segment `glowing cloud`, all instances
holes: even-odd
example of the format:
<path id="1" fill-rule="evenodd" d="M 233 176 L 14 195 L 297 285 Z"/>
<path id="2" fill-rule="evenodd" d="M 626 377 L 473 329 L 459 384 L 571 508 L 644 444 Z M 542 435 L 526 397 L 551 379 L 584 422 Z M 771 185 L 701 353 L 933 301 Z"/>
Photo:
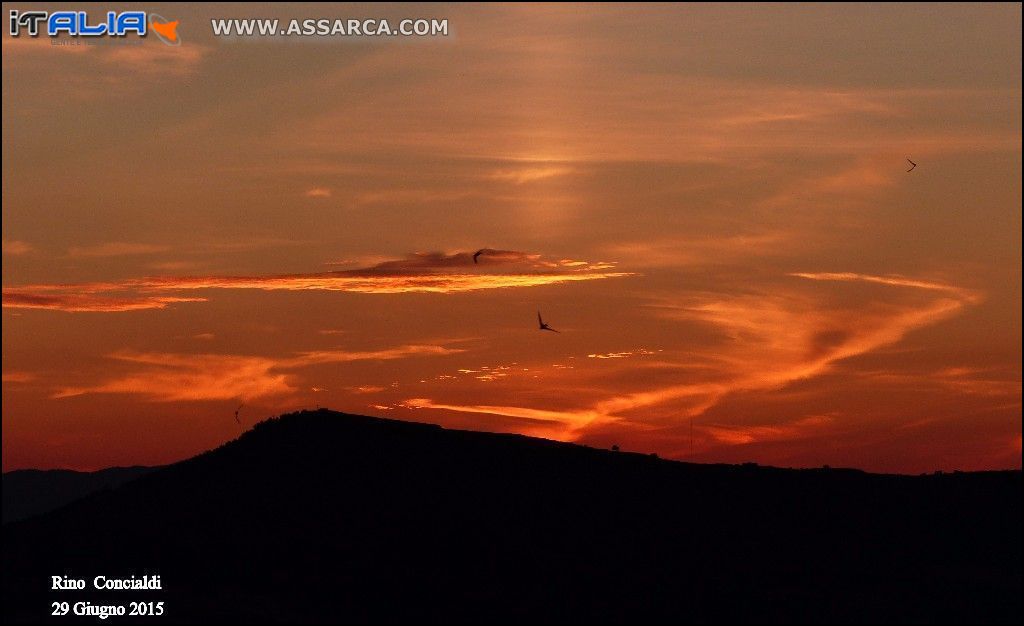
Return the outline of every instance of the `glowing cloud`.
<path id="1" fill-rule="evenodd" d="M 711 425 L 701 427 L 701 431 L 718 442 L 730 445 L 739 445 L 762 441 L 789 440 L 802 437 L 819 430 L 833 422 L 832 418 L 828 416 L 813 416 L 782 424 L 755 426 L 731 426 Z"/>
<path id="2" fill-rule="evenodd" d="M 110 355 L 111 359 L 141 367 L 140 371 L 131 372 L 88 386 L 62 388 L 52 395 L 55 399 L 90 394 L 137 394 L 157 402 L 240 399 L 246 400 L 295 392 L 300 386 L 293 375 L 284 371 L 322 364 L 361 361 L 382 361 L 422 356 L 440 356 L 459 353 L 463 350 L 429 345 L 406 345 L 375 351 L 345 351 L 341 350 L 306 352 L 283 358 L 241 355 L 118 352 Z"/>
<path id="3" fill-rule="evenodd" d="M 412 398 L 403 402 L 401 406 L 413 409 L 430 409 L 496 415 L 515 418 L 529 422 L 519 428 L 524 434 L 570 439 L 581 429 L 591 425 L 598 421 L 605 423 L 616 419 L 593 411 L 582 411 L 574 412 L 538 409 L 510 406 L 468 405 L 452 405 L 437 403 L 425 398 Z"/>
<path id="4" fill-rule="evenodd" d="M 790 273 L 791 276 L 820 281 L 859 281 L 901 287 L 909 287 L 928 290 L 944 291 L 956 294 L 966 299 L 974 300 L 975 296 L 970 291 L 954 286 L 937 282 L 907 278 L 902 276 L 879 276 L 846 272 L 838 273 Z"/>
<path id="5" fill-rule="evenodd" d="M 870 299 L 855 310 L 829 307 L 820 295 L 781 287 L 773 293 L 701 294 L 661 303 L 656 309 L 661 317 L 706 325 L 725 340 L 695 358 L 706 361 L 706 370 L 690 371 L 697 379 L 611 396 L 580 409 L 548 411 L 520 407 L 447 404 L 421 398 L 405 402 L 410 407 L 546 420 L 560 423 L 560 429 L 549 429 L 548 436 L 576 439 L 590 427 L 615 422 L 630 422 L 632 426 L 669 426 L 681 419 L 702 415 L 732 393 L 747 391 L 778 389 L 796 381 L 816 377 L 830 370 L 837 362 L 895 344 L 912 331 L 947 319 L 981 298 L 977 293 L 951 285 L 909 278 L 845 273 L 805 273 L 793 275 L 818 281 L 846 282 L 857 281 L 904 289 L 909 297 Z M 752 427 L 710 426 L 706 433 L 717 443 L 733 444 L 795 437 L 826 422 L 819 419 L 791 424 Z M 943 377 L 949 385 L 959 384 L 978 391 L 1007 390 L 1006 385 L 979 385 L 952 375 Z M 670 410 L 652 415 L 628 415 L 633 410 L 671 404 Z M 646 351 L 588 354 L 591 359 L 619 359 Z"/>
<path id="6" fill-rule="evenodd" d="M 574 172 L 573 168 L 557 165 L 548 165 L 540 164 L 536 166 L 529 166 L 497 170 L 490 174 L 490 178 L 497 180 L 508 181 L 518 184 L 529 183 L 535 181 L 568 175 Z"/>
<path id="7" fill-rule="evenodd" d="M 28 254 L 34 250 L 34 246 L 24 241 L 3 239 L 2 242 L 2 251 L 3 255 L 18 256 Z"/>
<path id="8" fill-rule="evenodd" d="M 75 247 L 70 248 L 68 255 L 73 258 L 108 257 L 154 254 L 169 251 L 171 246 L 141 243 L 121 242 L 110 242 L 93 246 Z"/>
<path id="9" fill-rule="evenodd" d="M 421 293 L 451 293 L 493 289 L 528 287 L 629 276 L 623 272 L 593 272 L 587 273 L 472 274 L 443 274 L 363 276 L 327 274 L 265 277 L 199 277 L 179 279 L 150 279 L 137 285 L 146 290 L 242 289 L 302 291 L 311 290 L 338 291 L 375 294 Z"/>
<path id="10" fill-rule="evenodd" d="M 34 381 L 37 377 L 34 373 L 21 371 L 8 371 L 2 373 L 2 383 L 26 383 Z"/>
<path id="11" fill-rule="evenodd" d="M 108 283 L 89 283 L 73 285 L 47 284 L 12 287 L 3 289 L 3 308 L 36 308 L 78 312 L 112 312 L 162 308 L 171 303 L 205 301 L 204 297 L 156 296 L 154 292 L 173 292 L 214 289 L 249 289 L 267 291 L 335 291 L 376 294 L 423 293 L 453 293 L 492 289 L 518 288 L 631 276 L 628 272 L 612 271 L 613 264 L 565 260 L 546 263 L 537 255 L 513 251 L 486 249 L 475 264 L 472 253 L 421 253 L 359 269 L 308 274 L 257 276 L 223 276 L 155 277 Z M 103 255 L 126 252 L 123 243 L 84 252 L 79 255 Z M 521 270 L 500 272 L 487 267 L 517 264 L 526 265 Z"/>
<path id="12" fill-rule="evenodd" d="M 170 304 L 186 302 L 204 302 L 207 298 L 195 297 L 133 295 L 123 297 L 100 295 L 88 293 L 71 293 L 55 294 L 27 292 L 3 288 L 3 308 L 42 309 L 70 312 L 119 312 L 166 308 Z"/>
<path id="13" fill-rule="evenodd" d="M 619 359 L 628 358 L 634 356 L 644 356 L 656 354 L 655 351 L 644 349 L 635 349 L 637 350 L 602 353 L 592 353 L 587 355 L 588 358 L 604 360 L 609 359 Z"/>

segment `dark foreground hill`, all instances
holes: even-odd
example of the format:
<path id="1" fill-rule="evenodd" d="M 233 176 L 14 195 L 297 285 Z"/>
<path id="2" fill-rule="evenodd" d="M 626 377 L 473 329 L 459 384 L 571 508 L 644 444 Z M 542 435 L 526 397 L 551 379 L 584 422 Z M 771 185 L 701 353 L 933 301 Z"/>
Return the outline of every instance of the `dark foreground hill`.
<path id="1" fill-rule="evenodd" d="M 498 622 L 1019 622 L 1021 617 L 1021 472 L 994 472 L 915 477 L 873 475 L 847 470 L 785 470 L 747 466 L 692 465 L 517 436 L 446 430 L 438 427 L 318 411 L 293 414 L 265 422 L 232 443 L 39 517 L 5 526 L 3 542 L 3 622 L 75 621 L 74 616 L 49 617 L 52 601 L 126 603 L 132 600 L 164 601 L 165 616 L 133 621 L 177 623 Z M 164 592 L 50 592 L 50 575 L 81 577 L 160 574 Z"/>
<path id="2" fill-rule="evenodd" d="M 155 468 L 135 466 L 131 467 L 115 467 L 93 472 L 81 472 L 69 470 L 18 470 L 2 473 L 2 519 L 4 523 L 23 519 L 53 510 L 97 491 L 114 488 L 153 470 Z"/>

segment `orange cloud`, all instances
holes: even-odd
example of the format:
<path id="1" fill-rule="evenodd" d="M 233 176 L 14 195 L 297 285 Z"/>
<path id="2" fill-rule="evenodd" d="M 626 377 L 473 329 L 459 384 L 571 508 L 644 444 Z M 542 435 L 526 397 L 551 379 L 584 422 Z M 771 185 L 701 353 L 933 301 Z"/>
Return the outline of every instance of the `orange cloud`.
<path id="1" fill-rule="evenodd" d="M 513 182 L 517 184 L 522 184 L 567 175 L 573 173 L 575 169 L 563 165 L 539 163 L 535 165 L 526 165 L 519 167 L 513 167 L 495 170 L 488 176 L 493 179 Z"/>
<path id="2" fill-rule="evenodd" d="M 800 241 L 804 251 L 808 244 L 805 237 L 801 237 L 794 231 L 776 230 L 700 237 L 669 237 L 610 244 L 603 249 L 635 267 L 677 267 L 732 262 L 749 259 L 753 257 L 782 256 L 793 253 L 795 242 Z"/>
<path id="3" fill-rule="evenodd" d="M 193 73 L 209 51 L 209 48 L 195 44 L 185 46 L 175 47 L 151 45 L 115 46 L 96 46 L 96 48 L 110 48 L 94 54 L 98 61 L 112 67 L 138 75 L 149 76 L 156 80 L 165 79 L 169 76 L 181 77 Z"/>
<path id="4" fill-rule="evenodd" d="M 700 430 L 718 442 L 730 445 L 740 445 L 764 441 L 792 440 L 812 434 L 833 423 L 833 418 L 826 416 L 812 416 L 781 424 L 753 426 L 732 426 L 716 425 L 702 426 Z"/>
<path id="5" fill-rule="evenodd" d="M 672 425 L 680 420 L 703 415 L 729 395 L 741 392 L 779 389 L 800 380 L 816 377 L 830 370 L 838 362 L 897 343 L 910 332 L 949 318 L 980 299 L 974 292 L 951 285 L 911 278 L 842 273 L 833 274 L 807 273 L 799 277 L 841 283 L 855 280 L 900 289 L 899 293 L 880 292 L 853 309 L 830 307 L 823 294 L 783 285 L 771 293 L 715 293 L 689 296 L 662 303 L 655 309 L 661 317 L 705 325 L 723 340 L 698 353 L 686 352 L 684 366 L 698 362 L 706 367 L 686 369 L 688 380 L 610 396 L 582 408 L 556 411 L 510 406 L 463 405 L 419 399 L 407 404 L 414 407 L 547 420 L 559 423 L 559 429 L 549 429 L 548 435 L 571 439 L 580 437 L 589 427 L 616 422 L 638 427 Z M 787 426 L 772 425 L 751 429 L 720 425 L 708 431 L 714 441 L 725 444 L 793 437 L 823 422 L 819 420 Z M 671 405 L 666 412 L 639 415 L 632 412 L 660 405 Z M 625 353 L 594 354 L 591 358 L 625 356 Z"/>
<path id="6" fill-rule="evenodd" d="M 353 274 L 371 274 L 406 273 L 410 271 L 433 271 L 456 267 L 470 267 L 482 265 L 511 264 L 525 264 L 536 268 L 548 266 L 541 261 L 541 255 L 519 251 L 483 248 L 474 260 L 475 251 L 460 252 L 448 254 L 441 252 L 428 252 L 411 254 L 401 259 L 381 261 L 370 267 L 349 271 Z"/>
<path id="7" fill-rule="evenodd" d="M 319 364 L 342 363 L 356 361 L 382 361 L 398 359 L 416 356 L 441 356 L 460 353 L 465 350 L 435 345 L 405 345 L 400 347 L 373 351 L 361 351 L 327 350 L 300 352 L 296 357 L 279 360 L 278 366 L 284 368 L 296 368 Z"/>
<path id="8" fill-rule="evenodd" d="M 689 383 L 615 397 L 599 404 L 604 412 L 621 412 L 671 401 L 690 399 L 692 403 L 683 413 L 690 416 L 700 415 L 726 395 L 739 391 L 779 388 L 791 382 L 816 376 L 826 371 L 836 362 L 896 343 L 912 330 L 929 325 L 954 315 L 977 299 L 971 292 L 951 286 L 903 278 L 899 279 L 854 274 L 857 280 L 919 289 L 947 291 L 951 296 L 926 301 L 885 305 L 875 302 L 858 311 L 828 309 L 815 297 L 793 294 L 761 294 L 717 295 L 670 308 L 663 314 L 677 319 L 698 321 L 711 325 L 733 341 L 731 347 L 717 351 L 728 378 L 710 383 Z M 822 274 L 810 274 L 818 280 L 830 280 Z M 849 280 L 847 273 L 835 280 Z"/>
<path id="9" fill-rule="evenodd" d="M 289 393 L 296 389 L 293 378 L 287 374 L 272 372 L 277 362 L 271 358 L 226 355 L 145 354 L 119 353 L 110 356 L 116 360 L 144 366 L 145 370 L 127 374 L 90 386 L 62 388 L 53 394 L 53 398 L 65 398 L 87 394 L 136 394 L 145 396 L 151 401 L 166 402 L 204 400 L 252 399 Z"/>
<path id="10" fill-rule="evenodd" d="M 377 294 L 420 293 L 451 293 L 493 289 L 529 287 L 630 276 L 628 272 L 611 271 L 611 264 L 605 263 L 578 265 L 575 261 L 548 263 L 539 260 L 539 256 L 519 252 L 488 249 L 473 262 L 472 253 L 466 252 L 453 254 L 423 253 L 361 269 L 323 273 L 269 276 L 223 276 L 155 277 L 108 283 L 89 283 L 74 285 L 44 284 L 3 288 L 3 304 L 4 308 L 41 308 L 73 312 L 92 311 L 110 312 L 162 308 L 171 303 L 202 301 L 207 299 L 173 296 L 154 296 L 152 292 L 183 291 L 213 289 L 241 289 L 298 291 L 319 290 Z M 529 265 L 520 271 L 500 273 L 486 270 L 486 266 L 520 263 Z M 461 267 L 473 267 L 473 271 L 451 271 Z"/>
<path id="11" fill-rule="evenodd" d="M 969 368 L 947 368 L 936 373 L 933 378 L 939 384 L 964 394 L 994 397 L 1002 397 L 1017 398 L 1018 406 L 1022 391 L 1022 384 L 1020 379 L 1014 380 L 982 377 L 983 371 Z"/>
<path id="12" fill-rule="evenodd" d="M 478 405 L 453 405 L 438 403 L 426 398 L 414 398 L 403 401 L 401 406 L 412 409 L 430 409 L 504 416 L 529 421 L 516 430 L 532 436 L 554 437 L 562 439 L 572 439 L 580 429 L 591 425 L 598 421 L 605 423 L 616 419 L 596 412 L 584 410 L 579 412 L 536 409 L 523 407 Z"/>
<path id="13" fill-rule="evenodd" d="M 559 177 L 558 169 L 598 161 L 704 162 L 708 160 L 757 159 L 769 154 L 814 148 L 833 154 L 900 152 L 905 145 L 926 146 L 931 150 L 998 148 L 1008 151 L 1019 145 L 1019 135 L 1001 128 L 998 132 L 964 116 L 964 111 L 1001 111 L 1018 89 L 987 90 L 856 87 L 841 90 L 825 85 L 774 85 L 762 82 L 682 73 L 620 72 L 590 60 L 608 55 L 608 49 L 587 49 L 577 40 L 573 52 L 554 56 L 547 41 L 531 54 L 519 48 L 513 60 L 503 56 L 500 68 L 518 79 L 501 82 L 465 80 L 462 74 L 431 74 L 431 80 L 404 82 L 401 92 L 375 93 L 374 99 L 299 119 L 279 131 L 274 139 L 312 153 L 337 151 L 336 137 L 345 136 L 347 150 L 357 153 L 380 150 L 472 157 L 506 162 L 491 175 L 518 183 Z M 355 81 L 375 75 L 398 61 L 398 52 L 385 51 L 382 55 L 345 67 L 337 79 Z M 964 123 L 940 128 L 907 125 L 906 118 L 916 112 L 938 108 Z M 362 121 L 373 118 L 393 131 L 383 138 Z M 439 84 L 459 86 L 461 98 L 453 99 Z M 483 76 L 494 68 L 481 59 L 478 71 Z M 626 58 L 636 51 L 635 42 L 623 50 Z M 444 128 L 444 132 L 424 133 L 423 128 Z M 429 55 L 418 61 L 444 61 Z M 476 41 L 490 50 L 494 44 Z"/>
<path id="14" fill-rule="evenodd" d="M 37 377 L 36 375 L 30 372 L 16 371 L 7 371 L 2 373 L 2 383 L 25 383 L 34 381 Z"/>
<path id="15" fill-rule="evenodd" d="M 2 242 L 2 253 L 5 255 L 18 256 L 30 253 L 34 250 L 34 246 L 24 241 L 3 239 Z"/>
<path id="16" fill-rule="evenodd" d="M 846 272 L 820 273 L 804 273 L 791 273 L 790 276 L 821 281 L 860 281 L 900 287 L 909 287 L 928 290 L 945 291 L 955 294 L 965 299 L 973 301 L 977 297 L 968 290 L 943 283 L 909 278 L 897 275 L 883 276 Z"/>
<path id="17" fill-rule="evenodd" d="M 212 48 L 193 43 L 186 46 L 171 47 L 150 42 L 136 45 L 70 45 L 52 46 L 47 38 L 3 37 L 3 71 L 19 78 L 28 90 L 29 97 L 44 98 L 62 97 L 74 101 L 101 101 L 152 90 L 166 90 L 171 82 L 176 87 L 187 77 L 193 75 Z M 54 86 L 60 86 L 61 92 L 54 91 Z"/>
<path id="18" fill-rule="evenodd" d="M 139 284 L 145 289 L 174 290 L 203 289 L 245 289 L 298 291 L 303 290 L 319 290 L 377 294 L 420 293 L 451 293 L 493 289 L 530 287 L 628 276 L 632 274 L 621 272 L 596 272 L 588 273 L 504 274 L 438 274 L 382 276 L 364 276 L 314 275 L 259 277 L 196 277 L 180 279 L 150 279 Z"/>
<path id="19" fill-rule="evenodd" d="M 940 387 L 952 390 L 959 394 L 994 397 L 1018 398 L 1018 405 L 1022 389 L 1021 381 L 1012 379 L 1013 372 L 1005 372 L 1003 377 L 993 376 L 994 372 L 984 369 L 965 367 L 951 367 L 933 371 L 909 373 L 878 371 L 866 372 L 861 375 L 866 379 L 883 383 L 932 387 Z M 1015 374 L 1019 377 L 1019 372 Z"/>
<path id="20" fill-rule="evenodd" d="M 106 257 L 110 257 L 153 254 L 170 250 L 170 246 L 141 243 L 119 242 L 111 242 L 92 246 L 74 247 L 70 248 L 68 255 L 73 258 Z"/>
<path id="21" fill-rule="evenodd" d="M 654 354 L 657 352 L 644 349 L 635 349 L 637 350 L 602 353 L 592 353 L 587 355 L 588 358 L 599 359 L 619 359 L 628 358 L 634 356 L 645 356 Z"/>
<path id="22" fill-rule="evenodd" d="M 119 312 L 166 308 L 170 304 L 186 302 L 206 302 L 206 298 L 194 297 L 133 295 L 124 297 L 107 296 L 88 293 L 75 293 L 55 294 L 26 292 L 3 288 L 3 308 L 45 309 L 69 312 Z"/>
<path id="23" fill-rule="evenodd" d="M 61 388 L 53 394 L 52 398 L 65 398 L 89 394 L 137 394 L 157 402 L 240 399 L 245 400 L 292 393 L 300 388 L 294 375 L 284 371 L 322 364 L 361 361 L 382 361 L 422 356 L 441 356 L 459 353 L 463 350 L 439 346 L 406 345 L 375 351 L 346 351 L 340 350 L 308 352 L 281 358 L 241 355 L 119 352 L 109 355 L 111 359 L 138 366 L 140 370 L 117 376 L 93 385 Z"/>

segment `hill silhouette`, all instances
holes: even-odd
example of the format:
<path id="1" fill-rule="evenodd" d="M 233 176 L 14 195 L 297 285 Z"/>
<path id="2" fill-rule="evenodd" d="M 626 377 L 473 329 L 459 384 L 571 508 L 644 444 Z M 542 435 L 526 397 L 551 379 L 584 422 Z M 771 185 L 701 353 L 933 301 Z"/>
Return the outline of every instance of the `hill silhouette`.
<path id="1" fill-rule="evenodd" d="M 82 472 L 70 470 L 18 470 L 2 473 L 2 519 L 4 523 L 23 519 L 53 510 L 99 490 L 111 489 L 151 471 L 151 467 L 134 466 L 109 468 L 93 472 Z"/>
<path id="2" fill-rule="evenodd" d="M 850 470 L 790 470 L 753 466 L 695 465 L 520 436 L 462 431 L 320 410 L 287 415 L 264 422 L 231 443 L 38 517 L 4 526 L 3 615 L 5 622 L 73 621 L 97 618 L 49 617 L 50 601 L 163 600 L 167 616 L 139 620 L 199 624 L 232 619 L 243 623 L 696 622 L 1019 622 L 1021 615 L 1021 475 L 1020 471 L 908 476 L 876 475 Z M 49 592 L 50 575 L 161 575 L 165 591 L 122 595 Z"/>

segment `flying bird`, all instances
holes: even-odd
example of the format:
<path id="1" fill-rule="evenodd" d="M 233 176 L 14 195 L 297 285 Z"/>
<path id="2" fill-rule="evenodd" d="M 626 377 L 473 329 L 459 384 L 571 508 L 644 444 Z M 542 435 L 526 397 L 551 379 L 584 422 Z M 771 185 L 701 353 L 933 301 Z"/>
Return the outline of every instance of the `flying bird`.
<path id="1" fill-rule="evenodd" d="M 906 160 L 911 165 L 910 169 L 907 170 L 908 173 L 914 170 L 917 166 L 918 165 L 914 162 L 908 157 Z"/>
<path id="2" fill-rule="evenodd" d="M 478 257 L 486 251 L 486 249 L 481 249 L 477 251 L 472 255 L 472 256 L 474 263 L 477 264 L 478 262 Z"/>
<path id="3" fill-rule="evenodd" d="M 243 408 L 244 404 L 240 404 L 236 409 L 234 413 L 234 418 L 236 422 L 240 425 L 241 425 L 241 421 L 239 415 L 240 410 Z"/>
<path id="4" fill-rule="evenodd" d="M 545 330 L 557 333 L 561 332 L 552 328 L 546 323 L 543 320 L 539 311 L 538 310 L 537 314 L 539 326 L 539 330 L 543 331 Z"/>

